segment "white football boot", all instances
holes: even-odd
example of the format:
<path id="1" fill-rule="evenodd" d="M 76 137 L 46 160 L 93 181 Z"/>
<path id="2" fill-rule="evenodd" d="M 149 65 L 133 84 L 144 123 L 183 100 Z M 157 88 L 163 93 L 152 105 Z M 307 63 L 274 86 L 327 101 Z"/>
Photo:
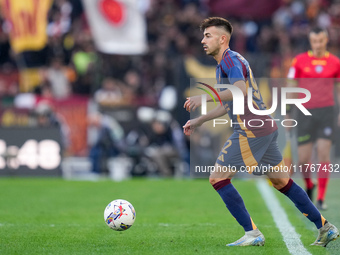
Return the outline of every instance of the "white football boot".
<path id="1" fill-rule="evenodd" d="M 257 229 L 249 231 L 247 231 L 243 237 L 236 241 L 232 243 L 225 245 L 228 246 L 264 246 L 265 242 L 265 238 L 263 234 Z"/>
<path id="2" fill-rule="evenodd" d="M 325 225 L 319 229 L 319 233 L 317 238 L 315 242 L 310 245 L 321 246 L 326 247 L 328 243 L 332 241 L 337 239 L 339 236 L 339 231 L 335 226 L 328 222 Z"/>

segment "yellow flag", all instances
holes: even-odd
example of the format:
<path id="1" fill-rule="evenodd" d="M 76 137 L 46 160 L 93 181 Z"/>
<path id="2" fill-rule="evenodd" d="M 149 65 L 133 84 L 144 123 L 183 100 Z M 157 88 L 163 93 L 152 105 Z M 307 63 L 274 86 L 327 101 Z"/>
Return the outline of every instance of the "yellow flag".
<path id="1" fill-rule="evenodd" d="M 48 11 L 51 5 L 51 0 L 0 0 L 2 12 L 10 26 L 10 41 L 12 49 L 17 53 L 24 51 L 30 50 L 37 51 L 43 49 L 47 42 L 47 34 L 46 32 Z"/>

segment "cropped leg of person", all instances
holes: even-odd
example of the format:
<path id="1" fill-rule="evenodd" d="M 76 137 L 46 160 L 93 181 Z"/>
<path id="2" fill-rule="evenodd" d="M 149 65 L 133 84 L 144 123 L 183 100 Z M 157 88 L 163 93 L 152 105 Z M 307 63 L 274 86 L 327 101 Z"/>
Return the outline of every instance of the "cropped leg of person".
<path id="1" fill-rule="evenodd" d="M 328 139 L 321 138 L 317 140 L 317 144 L 318 162 L 321 165 L 317 174 L 318 176 L 318 187 L 317 200 L 316 204 L 318 209 L 321 210 L 326 210 L 327 208 L 326 204 L 324 203 L 328 184 L 330 173 L 329 169 L 330 161 L 330 153 L 332 142 Z"/>
<path id="2" fill-rule="evenodd" d="M 266 152 L 263 156 L 260 163 L 262 164 L 264 163 L 269 164 L 274 166 L 274 171 L 267 173 L 267 176 L 270 180 L 275 188 L 288 197 L 300 211 L 304 215 L 312 222 L 314 223 L 319 231 L 319 235 L 313 245 L 326 246 L 330 241 L 334 240 L 339 236 L 339 232 L 337 228 L 326 220 L 320 213 L 309 198 L 306 192 L 299 186 L 290 178 L 289 173 L 284 171 L 284 164 L 283 160 L 278 164 L 272 161 L 273 158 L 277 159 L 282 158 L 281 154 L 277 145 L 276 139 L 274 138 L 272 143 L 269 146 Z M 277 171 L 278 169 L 282 169 L 282 171 Z M 275 166 L 277 167 L 275 171 Z"/>
<path id="3" fill-rule="evenodd" d="M 301 172 L 304 179 L 306 193 L 313 202 L 313 192 L 315 188 L 315 184 L 313 182 L 311 177 L 310 166 L 312 155 L 314 145 L 318 136 L 317 135 L 318 131 L 320 128 L 320 123 L 317 118 L 317 114 L 311 109 L 312 115 L 308 116 L 304 115 L 300 110 L 297 114 L 298 124 L 297 128 L 298 150 L 298 168 Z"/>
<path id="4" fill-rule="evenodd" d="M 291 179 L 290 180 L 288 172 L 287 176 L 283 176 L 284 174 L 280 172 L 278 177 L 278 173 L 267 173 L 268 177 L 273 184 L 273 187 L 288 197 L 294 204 L 299 210 L 304 215 L 312 222 L 313 222 L 319 231 L 319 234 L 316 240 L 312 245 L 322 246 L 326 247 L 329 242 L 339 237 L 339 232 L 337 228 L 326 220 L 312 202 L 309 198 L 306 192 Z"/>
<path id="5" fill-rule="evenodd" d="M 92 172 L 98 174 L 99 174 L 102 172 L 101 169 L 101 159 L 103 155 L 103 151 L 101 147 L 96 145 L 97 146 L 93 146 L 90 151 L 89 156 L 90 159 L 92 164 Z"/>
<path id="6" fill-rule="evenodd" d="M 325 200 L 326 192 L 330 174 L 329 168 L 330 166 L 330 154 L 334 132 L 334 107 L 326 107 L 324 108 L 316 109 L 314 114 L 318 121 L 319 125 L 316 135 L 317 139 L 316 141 L 318 158 L 319 167 L 317 175 L 318 179 L 318 189 L 317 200 L 316 205 L 319 210 L 323 210 L 328 209 L 324 202 Z"/>
<path id="7" fill-rule="evenodd" d="M 313 191 L 315 187 L 315 185 L 312 180 L 311 175 L 310 168 L 310 164 L 312 155 L 313 147 L 313 142 L 307 142 L 309 143 L 300 144 L 298 147 L 298 166 L 301 166 L 297 169 L 301 169 L 301 173 L 304 179 L 305 185 L 305 189 L 307 194 L 311 201 L 312 199 L 313 201 Z"/>
<path id="8" fill-rule="evenodd" d="M 167 177 L 169 177 L 173 175 L 173 171 L 170 164 L 169 160 L 172 158 L 178 157 L 178 154 L 176 150 L 171 146 L 163 145 L 165 146 L 151 146 L 145 149 L 145 151 L 146 155 L 150 157 L 157 165 L 158 169 L 162 175 L 162 176 Z"/>
<path id="9" fill-rule="evenodd" d="M 272 172 L 267 174 L 268 177 L 272 183 L 274 188 L 275 188 L 282 193 L 285 194 L 306 217 L 315 224 L 318 229 L 324 226 L 325 220 L 322 216 L 318 210 L 311 201 L 305 191 L 299 186 L 291 179 L 290 179 L 288 174 L 284 177 L 284 173 L 280 173 Z"/>
<path id="10" fill-rule="evenodd" d="M 244 202 L 241 196 L 235 188 L 231 182 L 232 177 L 234 176 L 236 172 L 229 169 L 229 171 L 220 172 L 216 171 L 211 174 L 209 180 L 210 183 L 218 193 L 224 202 L 229 211 L 239 224 L 243 227 L 245 231 L 245 235 L 241 238 L 235 242 L 226 245 L 229 246 L 263 246 L 265 241 L 263 234 L 258 230 L 245 206 Z M 215 165 L 215 169 L 221 169 L 223 166 L 216 163 Z"/>

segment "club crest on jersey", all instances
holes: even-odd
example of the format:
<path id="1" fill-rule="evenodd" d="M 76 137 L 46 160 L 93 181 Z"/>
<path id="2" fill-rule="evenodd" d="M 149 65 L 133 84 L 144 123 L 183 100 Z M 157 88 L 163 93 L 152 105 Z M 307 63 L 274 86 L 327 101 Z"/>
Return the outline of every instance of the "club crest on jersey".
<path id="1" fill-rule="evenodd" d="M 321 65 L 317 65 L 315 68 L 316 73 L 321 73 L 323 71 L 323 67 Z"/>

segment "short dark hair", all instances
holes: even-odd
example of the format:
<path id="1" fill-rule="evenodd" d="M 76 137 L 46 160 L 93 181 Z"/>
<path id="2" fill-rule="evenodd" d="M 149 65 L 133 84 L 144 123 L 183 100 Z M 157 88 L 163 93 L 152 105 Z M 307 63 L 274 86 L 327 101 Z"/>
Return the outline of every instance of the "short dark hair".
<path id="1" fill-rule="evenodd" d="M 318 34 L 322 32 L 324 32 L 327 36 L 328 34 L 328 33 L 326 29 L 319 27 L 314 27 L 310 30 L 309 34 L 313 33 Z"/>
<path id="2" fill-rule="evenodd" d="M 203 21 L 200 26 L 201 31 L 203 31 L 207 28 L 212 26 L 221 27 L 225 29 L 226 31 L 230 33 L 230 35 L 232 34 L 233 30 L 233 28 L 230 22 L 227 20 L 223 18 L 219 17 L 210 17 L 204 20 Z"/>

